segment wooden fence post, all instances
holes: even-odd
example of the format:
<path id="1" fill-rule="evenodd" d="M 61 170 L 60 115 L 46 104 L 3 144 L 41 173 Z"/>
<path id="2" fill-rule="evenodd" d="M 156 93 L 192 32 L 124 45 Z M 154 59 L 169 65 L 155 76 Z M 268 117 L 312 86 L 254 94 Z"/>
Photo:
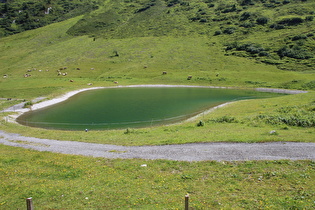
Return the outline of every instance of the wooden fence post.
<path id="1" fill-rule="evenodd" d="M 189 208 L 189 194 L 185 195 L 185 210 L 188 210 Z"/>
<path id="2" fill-rule="evenodd" d="M 33 206 L 32 197 L 28 198 L 26 200 L 27 207 L 27 210 L 34 210 Z"/>

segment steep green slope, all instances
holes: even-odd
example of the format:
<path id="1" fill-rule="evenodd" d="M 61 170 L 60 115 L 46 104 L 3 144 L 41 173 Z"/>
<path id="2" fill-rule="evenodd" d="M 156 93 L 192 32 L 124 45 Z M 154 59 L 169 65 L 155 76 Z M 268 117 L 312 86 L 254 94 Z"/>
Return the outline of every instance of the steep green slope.
<path id="1" fill-rule="evenodd" d="M 22 31 L 35 29 L 55 22 L 58 22 L 89 12 L 98 8 L 98 1 L 96 0 L 91 1 L 85 0 L 59 0 L 55 1 L 47 0 L 2 0 L 0 3 L 0 37 L 6 36 L 22 32 Z"/>
<path id="2" fill-rule="evenodd" d="M 230 104 L 195 120 L 174 125 L 136 129 L 101 131 L 58 131 L 29 127 L 7 122 L 9 113 L 1 113 L 0 129 L 7 132 L 40 138 L 122 145 L 157 145 L 208 142 L 314 142 L 315 82 L 314 57 L 314 22 L 312 18 L 315 9 L 313 0 L 154 0 L 103 0 L 99 9 L 87 14 L 32 30 L 26 31 L 0 39 L 0 110 L 26 100 L 30 100 L 40 96 L 52 98 L 68 91 L 97 86 L 110 86 L 140 84 L 174 84 L 243 87 L 263 87 L 311 90 L 306 94 L 291 95 L 269 99 L 247 100 Z M 1 146 L 3 170 L 9 178 L 4 180 L 3 196 L 0 206 L 22 208 L 25 204 L 24 198 L 32 196 L 40 208 L 70 208 L 81 207 L 100 208 L 104 206 L 104 199 L 111 208 L 156 208 L 157 204 L 163 208 L 181 208 L 181 196 L 188 192 L 192 194 L 191 207 L 198 209 L 227 208 L 271 208 L 278 209 L 297 208 L 306 209 L 314 207 L 313 173 L 314 162 L 277 161 L 269 162 L 221 163 L 209 162 L 210 166 L 178 162 L 174 163 L 155 161 L 149 162 L 145 174 L 138 168 L 144 161 L 107 161 L 113 176 L 105 170 L 103 161 L 78 158 L 72 171 L 73 160 L 60 155 L 21 150 Z M 147 181 L 157 176 L 159 169 L 162 175 L 151 183 Z M 152 196 L 143 197 L 145 187 L 150 192 Z M 116 190 L 127 186 L 129 191 L 121 191 L 118 195 Z M 130 170 L 133 165 L 139 176 Z M 32 165 L 22 166 L 24 160 Z M 208 171 L 215 171 L 210 177 Z M 170 182 L 162 176 L 170 177 Z M 103 187 L 100 183 L 110 184 Z M 212 191 L 208 190 L 210 182 Z M 224 173 L 216 174 L 224 169 Z M 88 171 L 88 175 L 80 172 Z M 174 202 L 174 196 L 179 198 Z M 109 152 L 122 152 L 114 150 Z"/>
<path id="3" fill-rule="evenodd" d="M 121 0 L 111 1 L 103 1 L 103 6 L 89 14 L 4 38 L 0 39 L 0 73 L 3 75 L 0 80 L 1 93 L 0 97 L 17 98 L 28 98 L 55 93 L 87 86 L 87 84 L 106 86 L 111 85 L 146 84 L 185 84 L 246 87 L 267 87 L 299 89 L 314 89 L 314 38 L 312 34 L 315 22 L 310 19 L 315 4 L 311 1 L 295 1 L 278 3 L 270 1 L 241 1 L 171 1 L 157 0 L 153 1 L 143 0 L 133 1 Z M 269 27 L 275 23 L 285 28 L 277 30 Z M 298 16 L 301 22 L 292 25 Z M 305 58 L 294 57 L 297 52 Z M 252 27 L 244 27 L 246 22 Z M 292 10 L 297 7 L 303 9 Z M 284 69 L 297 71 L 283 71 Z M 192 79 L 186 80 L 191 75 Z"/>
<path id="4" fill-rule="evenodd" d="M 315 45 L 314 38 L 314 20 L 315 2 L 303 0 L 282 1 L 266 0 L 221 1 L 217 0 L 192 1 L 176 0 L 147 0 L 135 1 L 119 0 L 117 1 L 107 1 L 107 4 L 96 12 L 88 14 L 69 30 L 68 33 L 74 35 L 87 35 L 106 38 L 122 38 L 156 36 L 189 36 L 200 34 L 210 37 L 215 36 L 221 36 L 220 41 L 227 46 L 227 54 L 254 58 L 262 62 L 272 65 L 277 65 L 280 69 L 299 71 L 312 70 L 314 66 Z"/>

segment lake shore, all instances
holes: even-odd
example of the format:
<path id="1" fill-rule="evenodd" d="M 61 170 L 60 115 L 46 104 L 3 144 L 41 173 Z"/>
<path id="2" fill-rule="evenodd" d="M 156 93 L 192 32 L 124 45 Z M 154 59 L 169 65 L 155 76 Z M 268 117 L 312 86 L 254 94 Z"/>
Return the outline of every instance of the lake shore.
<path id="1" fill-rule="evenodd" d="M 99 89 L 110 88 L 122 88 L 145 87 L 181 87 L 202 88 L 225 89 L 239 89 L 235 87 L 206 86 L 186 85 L 167 85 L 159 84 L 157 85 L 131 85 L 123 86 L 117 85 L 119 86 L 105 87 L 95 87 L 79 89 L 80 90 L 71 91 L 65 94 L 50 100 L 42 101 L 31 106 L 33 107 L 29 108 L 23 108 L 23 104 L 20 105 L 20 107 L 16 107 L 13 109 L 6 109 L 9 111 L 13 111 L 16 113 L 12 115 L 9 115 L 6 121 L 16 123 L 16 119 L 23 114 L 29 111 L 32 111 L 48 107 L 49 106 L 62 102 L 79 93 L 86 91 Z M 277 93 L 294 94 L 307 93 L 307 91 L 293 90 L 280 89 L 268 88 L 255 88 L 252 90 L 254 90 L 262 92 L 272 92 Z M 213 107 L 197 115 L 186 120 L 186 121 L 190 121 L 197 118 L 202 115 L 207 114 L 218 108 L 222 107 L 231 103 L 233 102 L 229 102 Z"/>

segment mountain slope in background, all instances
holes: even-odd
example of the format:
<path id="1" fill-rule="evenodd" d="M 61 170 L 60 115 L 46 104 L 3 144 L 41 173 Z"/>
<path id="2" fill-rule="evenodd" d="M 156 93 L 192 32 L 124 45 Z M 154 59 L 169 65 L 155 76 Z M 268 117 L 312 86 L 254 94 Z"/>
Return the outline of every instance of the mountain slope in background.
<path id="1" fill-rule="evenodd" d="M 84 14 L 70 19 L 2 38 L 0 40 L 0 72 L 4 77 L 0 79 L 1 97 L 31 97 L 48 94 L 64 88 L 76 89 L 91 83 L 95 85 L 112 85 L 115 81 L 122 85 L 135 84 L 184 84 L 250 87 L 269 87 L 295 89 L 315 89 L 314 67 L 315 43 L 315 23 L 313 19 L 315 8 L 315 2 L 296 0 L 287 1 L 261 0 L 226 1 L 210 0 L 109 0 L 105 1 L 93 2 L 94 10 L 86 10 Z M 20 0 L 11 2 L 29 2 Z M 66 74 L 61 76 L 59 71 Z M 192 76 L 188 82 L 188 76 Z"/>
<path id="2" fill-rule="evenodd" d="M 230 1 L 210 0 L 198 1 L 194 0 L 190 1 L 178 0 L 145 0 L 139 1 L 119 0 L 117 1 L 110 1 L 99 10 L 88 14 L 67 32 L 72 35 L 87 35 L 111 39 L 136 37 L 155 36 L 182 36 L 205 35 L 209 37 L 216 36 L 222 36 L 222 43 L 226 46 L 227 54 L 249 57 L 253 57 L 262 62 L 273 65 L 277 65 L 280 69 L 287 70 L 313 70 L 315 50 L 314 33 L 315 32 L 314 23 L 315 2 L 304 0 L 279 1 L 271 0 L 254 0 Z"/>
<path id="3" fill-rule="evenodd" d="M 35 0 L 2 0 L 0 3 L 0 37 L 6 36 L 22 32 L 22 31 L 35 29 L 49 24 L 62 21 L 85 13 L 89 12 L 98 8 L 98 2 L 94 0 L 95 1 L 83 0 Z"/>

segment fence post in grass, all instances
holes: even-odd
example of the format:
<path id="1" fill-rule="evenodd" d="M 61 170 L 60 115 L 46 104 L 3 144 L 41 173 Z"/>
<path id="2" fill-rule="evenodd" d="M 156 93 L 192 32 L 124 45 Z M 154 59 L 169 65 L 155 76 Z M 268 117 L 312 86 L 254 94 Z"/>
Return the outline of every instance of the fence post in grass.
<path id="1" fill-rule="evenodd" d="M 33 206 L 32 197 L 28 198 L 26 200 L 27 207 L 27 210 L 34 210 Z"/>
<path id="2" fill-rule="evenodd" d="M 189 194 L 185 195 L 185 210 L 188 210 L 189 208 Z"/>

